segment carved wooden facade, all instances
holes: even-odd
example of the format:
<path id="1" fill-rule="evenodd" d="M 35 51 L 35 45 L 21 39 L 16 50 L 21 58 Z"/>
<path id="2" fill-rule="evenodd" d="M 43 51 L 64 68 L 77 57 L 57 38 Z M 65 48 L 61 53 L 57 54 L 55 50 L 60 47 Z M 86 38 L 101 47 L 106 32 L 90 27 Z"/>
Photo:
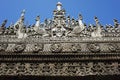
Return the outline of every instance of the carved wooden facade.
<path id="1" fill-rule="evenodd" d="M 6 19 L 1 26 L 0 31 L 0 76 L 6 76 L 4 75 L 15 76 L 47 76 L 74 76 L 103 75 L 120 75 L 120 36 L 119 38 L 120 32 L 120 26 L 117 20 L 114 20 L 115 26 L 107 25 L 104 27 L 100 25 L 97 17 L 95 17 L 96 25 L 87 25 L 82 22 L 82 17 L 80 14 L 78 20 L 72 19 L 71 20 L 70 16 L 66 17 L 65 15 L 65 11 L 66 10 L 62 9 L 62 4 L 59 2 L 57 5 L 57 9 L 53 11 L 54 15 L 53 19 L 49 20 L 45 20 L 44 24 L 40 23 L 40 18 L 38 15 L 36 19 L 36 24 L 31 26 L 26 26 L 24 23 L 24 17 L 25 11 L 23 11 L 20 18 L 14 25 L 10 25 L 10 26 L 6 28 L 5 25 L 7 21 Z"/>

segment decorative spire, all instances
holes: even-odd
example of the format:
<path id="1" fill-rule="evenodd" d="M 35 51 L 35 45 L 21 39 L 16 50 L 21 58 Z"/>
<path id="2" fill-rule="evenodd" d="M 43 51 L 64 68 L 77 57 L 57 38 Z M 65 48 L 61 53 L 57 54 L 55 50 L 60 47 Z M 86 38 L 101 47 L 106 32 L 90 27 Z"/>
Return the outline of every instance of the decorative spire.
<path id="1" fill-rule="evenodd" d="M 5 26 L 7 22 L 7 20 L 8 19 L 4 20 L 0 27 L 5 27 Z"/>
<path id="2" fill-rule="evenodd" d="M 57 4 L 57 10 L 59 10 L 59 12 L 62 8 L 62 4 L 63 3 L 59 2 Z"/>
<path id="3" fill-rule="evenodd" d="M 99 21 L 97 17 L 95 15 L 94 19 L 97 25 L 99 24 Z"/>
<path id="4" fill-rule="evenodd" d="M 114 19 L 114 27 L 118 27 L 119 24 L 117 19 Z"/>
<path id="5" fill-rule="evenodd" d="M 37 16 L 35 20 L 36 20 L 36 24 L 35 25 L 36 27 L 40 27 L 40 16 Z"/>
<path id="6" fill-rule="evenodd" d="M 37 16 L 35 20 L 38 21 L 40 21 L 40 16 Z"/>
<path id="7" fill-rule="evenodd" d="M 25 13 L 25 8 L 23 11 L 22 9 L 21 16 L 22 17 L 24 17 Z"/>
<path id="8" fill-rule="evenodd" d="M 84 23 L 82 22 L 83 18 L 81 14 L 79 14 L 79 18 L 78 23 L 79 21 L 79 25 L 83 31 L 84 28 L 85 29 Z"/>
<path id="9" fill-rule="evenodd" d="M 82 20 L 83 20 L 83 18 L 81 14 L 79 14 L 79 19 Z"/>

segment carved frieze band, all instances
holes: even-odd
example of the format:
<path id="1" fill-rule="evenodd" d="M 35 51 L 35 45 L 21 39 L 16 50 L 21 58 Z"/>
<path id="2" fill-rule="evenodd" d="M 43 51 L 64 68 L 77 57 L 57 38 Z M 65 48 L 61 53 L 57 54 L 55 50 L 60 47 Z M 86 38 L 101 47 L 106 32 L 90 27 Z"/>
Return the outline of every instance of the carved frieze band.
<path id="1" fill-rule="evenodd" d="M 112 63 L 113 62 L 109 63 L 105 63 L 101 62 L 95 63 L 91 62 L 87 63 L 83 63 L 77 62 L 79 63 L 74 62 L 76 63 L 0 63 L 0 75 L 15 75 L 13 76 L 18 75 L 34 75 L 49 76 L 79 76 L 94 75 L 115 75 L 120 74 L 120 63 L 116 62 Z"/>
<path id="2" fill-rule="evenodd" d="M 112 52 L 110 53 L 116 52 L 120 52 L 120 43 L 60 43 L 46 44 L 38 43 L 40 44 L 36 43 L 32 44 L 27 44 L 19 43 L 13 44 L 1 43 L 0 46 L 0 52 L 9 52 L 16 53 L 29 52 L 33 53 L 46 52 L 58 53 L 69 52 L 75 53 L 80 52 L 89 52 L 93 53 L 108 52 Z"/>

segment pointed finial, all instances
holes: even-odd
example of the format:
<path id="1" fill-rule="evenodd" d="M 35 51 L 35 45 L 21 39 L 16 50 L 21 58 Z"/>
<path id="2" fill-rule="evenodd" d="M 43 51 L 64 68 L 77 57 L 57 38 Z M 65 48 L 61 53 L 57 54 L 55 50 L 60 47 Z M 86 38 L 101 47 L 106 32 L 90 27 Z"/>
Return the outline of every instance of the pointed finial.
<path id="1" fill-rule="evenodd" d="M 114 19 L 114 26 L 117 27 L 118 27 L 119 24 L 117 19 Z"/>
<path id="2" fill-rule="evenodd" d="M 68 14 L 67 19 L 70 20 L 70 15 L 69 16 Z"/>
<path id="3" fill-rule="evenodd" d="M 21 17 L 23 17 L 25 14 L 25 9 L 23 9 L 21 13 Z"/>
<path id="4" fill-rule="evenodd" d="M 1 25 L 1 27 L 5 27 L 6 23 L 7 23 L 7 19 L 5 19 Z"/>
<path id="5" fill-rule="evenodd" d="M 82 20 L 83 20 L 83 18 L 81 14 L 79 14 L 79 19 Z"/>
<path id="6" fill-rule="evenodd" d="M 96 15 L 94 18 L 94 19 L 97 25 L 99 22 L 99 21 Z"/>
<path id="7" fill-rule="evenodd" d="M 59 2 L 58 1 L 57 6 L 62 6 L 62 4 L 63 3 Z"/>
<path id="8" fill-rule="evenodd" d="M 62 4 L 63 3 L 59 2 L 57 4 L 57 10 L 59 10 L 59 12 L 62 8 Z"/>
<path id="9" fill-rule="evenodd" d="M 38 15 L 35 20 L 38 21 L 40 20 L 40 16 Z"/>

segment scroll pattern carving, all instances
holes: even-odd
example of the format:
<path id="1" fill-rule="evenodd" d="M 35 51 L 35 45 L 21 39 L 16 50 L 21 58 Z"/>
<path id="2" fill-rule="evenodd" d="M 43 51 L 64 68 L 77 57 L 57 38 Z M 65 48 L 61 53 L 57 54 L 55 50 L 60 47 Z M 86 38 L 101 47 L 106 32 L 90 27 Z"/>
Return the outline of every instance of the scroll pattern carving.
<path id="1" fill-rule="evenodd" d="M 115 75 L 120 74 L 120 63 L 116 62 L 112 63 L 104 63 L 106 62 L 102 63 L 104 62 L 95 63 L 91 62 L 87 63 L 82 63 L 78 62 L 80 63 L 0 63 L 0 75 L 34 75 L 49 76 L 75 76 L 73 75 L 79 76 L 94 75 Z"/>
<path id="2" fill-rule="evenodd" d="M 108 44 L 108 48 L 110 52 L 116 52 L 120 51 L 120 47 L 118 45 L 114 43 L 115 44 Z"/>

